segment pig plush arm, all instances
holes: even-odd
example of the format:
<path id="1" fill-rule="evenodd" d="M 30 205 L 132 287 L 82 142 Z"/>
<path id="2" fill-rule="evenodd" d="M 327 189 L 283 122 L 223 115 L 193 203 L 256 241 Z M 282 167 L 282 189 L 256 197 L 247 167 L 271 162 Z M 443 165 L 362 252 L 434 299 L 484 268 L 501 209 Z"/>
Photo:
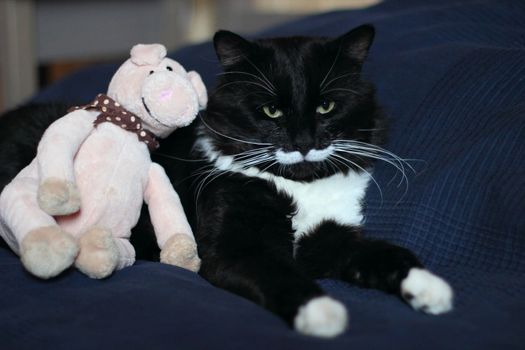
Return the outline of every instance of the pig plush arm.
<path id="1" fill-rule="evenodd" d="M 163 168 L 156 163 L 152 163 L 149 172 L 149 177 L 147 186 L 144 195 L 145 201 L 148 205 L 150 216 L 156 235 L 158 244 L 161 249 L 161 253 L 160 258 L 161 262 L 182 267 L 192 271 L 197 272 L 200 266 L 200 260 L 197 253 L 197 248 L 191 228 L 188 222 L 178 195 L 172 186 L 170 181 Z"/>
<path id="2" fill-rule="evenodd" d="M 98 113 L 81 110 L 76 110 L 55 121 L 45 132 L 38 146 L 37 155 L 38 168 L 40 181 L 37 196 L 39 207 L 49 215 L 65 215 L 73 213 L 80 209 L 80 197 L 75 183 L 73 161 L 78 149 L 93 129 L 93 123 Z"/>

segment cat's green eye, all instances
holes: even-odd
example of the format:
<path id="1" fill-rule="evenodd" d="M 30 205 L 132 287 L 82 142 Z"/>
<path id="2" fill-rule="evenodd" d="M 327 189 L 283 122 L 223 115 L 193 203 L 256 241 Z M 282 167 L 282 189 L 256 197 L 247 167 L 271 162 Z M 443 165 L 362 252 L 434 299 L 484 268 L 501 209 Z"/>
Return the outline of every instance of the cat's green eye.
<path id="1" fill-rule="evenodd" d="M 270 105 L 268 106 L 264 106 L 263 108 L 263 112 L 269 117 L 274 119 L 277 118 L 281 117 L 283 114 L 283 112 L 275 107 L 274 105 Z"/>
<path id="2" fill-rule="evenodd" d="M 330 112 L 334 109 L 335 105 L 335 102 L 333 101 L 324 101 L 317 107 L 316 112 L 320 114 L 326 114 Z"/>

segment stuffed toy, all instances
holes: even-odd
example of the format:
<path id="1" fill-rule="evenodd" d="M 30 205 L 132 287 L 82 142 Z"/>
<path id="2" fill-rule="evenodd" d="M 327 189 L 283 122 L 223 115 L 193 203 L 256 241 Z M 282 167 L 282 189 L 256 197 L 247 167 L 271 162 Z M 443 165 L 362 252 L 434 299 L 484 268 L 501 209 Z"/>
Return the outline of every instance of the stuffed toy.
<path id="1" fill-rule="evenodd" d="M 190 124 L 207 102 L 207 91 L 197 72 L 188 72 L 177 62 L 166 57 L 166 48 L 158 44 L 146 45 L 138 44 L 131 49 L 131 56 L 117 71 L 109 84 L 107 95 L 99 94 L 91 104 L 75 108 L 52 124 L 45 132 L 39 144 L 35 159 L 6 186 L 0 196 L 0 234 L 19 257 L 26 269 L 35 276 L 46 279 L 57 275 L 74 264 L 80 271 L 93 278 L 105 278 L 116 270 L 132 265 L 135 260 L 135 251 L 129 240 L 131 230 L 137 223 L 143 202 L 146 202 L 161 252 L 160 258 L 162 262 L 197 271 L 200 265 L 196 244 L 179 198 L 162 167 L 151 161 L 150 152 L 158 146 L 157 137 L 164 138 L 176 129 Z"/>

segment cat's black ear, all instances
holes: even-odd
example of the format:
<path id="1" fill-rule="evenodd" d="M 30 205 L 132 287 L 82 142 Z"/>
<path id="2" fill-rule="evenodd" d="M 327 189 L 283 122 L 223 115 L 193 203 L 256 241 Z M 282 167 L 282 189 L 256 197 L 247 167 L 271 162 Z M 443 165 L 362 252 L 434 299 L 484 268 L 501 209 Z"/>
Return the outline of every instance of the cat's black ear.
<path id="1" fill-rule="evenodd" d="M 368 53 L 370 47 L 373 41 L 375 34 L 375 30 L 373 26 L 369 24 L 365 24 L 355 28 L 343 35 L 337 38 L 336 41 L 340 47 L 345 52 L 347 56 L 358 61 L 359 63 L 363 63 Z"/>
<path id="2" fill-rule="evenodd" d="M 216 53 L 223 67 L 227 67 L 235 64 L 243 60 L 249 53 L 252 45 L 249 41 L 238 35 L 232 32 L 224 30 L 220 30 L 215 33 L 213 40 Z"/>

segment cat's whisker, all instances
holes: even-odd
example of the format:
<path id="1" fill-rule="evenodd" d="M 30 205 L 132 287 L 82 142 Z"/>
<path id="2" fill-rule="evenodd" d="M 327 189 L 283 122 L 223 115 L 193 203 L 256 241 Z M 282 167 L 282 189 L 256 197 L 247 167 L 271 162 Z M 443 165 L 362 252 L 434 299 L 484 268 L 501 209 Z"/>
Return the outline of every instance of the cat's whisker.
<path id="1" fill-rule="evenodd" d="M 235 161 L 240 163 L 244 165 L 250 165 L 254 162 L 264 159 L 271 158 L 269 152 L 272 148 L 273 150 L 273 146 L 267 146 L 269 147 L 264 147 L 260 149 L 249 150 L 235 155 L 234 156 Z"/>
<path id="2" fill-rule="evenodd" d="M 275 87 L 274 89 L 273 85 L 269 85 L 267 81 L 258 76 L 247 72 L 239 71 L 227 71 L 229 72 L 224 72 L 217 74 L 218 76 L 231 74 L 235 74 L 246 75 L 255 78 L 264 84 L 266 87 L 274 92 L 275 92 Z"/>
<path id="3" fill-rule="evenodd" d="M 344 91 L 349 92 L 356 95 L 360 96 L 363 95 L 359 92 L 355 90 L 342 88 L 332 88 L 334 89 L 325 90 L 320 93 L 320 95 L 322 95 L 326 94 L 330 92 L 337 91 Z"/>
<path id="4" fill-rule="evenodd" d="M 359 149 L 346 149 L 335 147 L 336 152 L 340 152 L 358 156 L 361 156 L 375 159 L 383 161 L 395 167 L 402 175 L 401 182 L 397 185 L 400 186 L 404 179 L 408 187 L 408 179 L 404 168 L 402 163 L 397 163 L 385 157 L 375 154 L 368 152 L 359 151 Z"/>
<path id="5" fill-rule="evenodd" d="M 356 76 L 360 74 L 354 72 L 350 73 L 342 74 L 332 79 L 321 88 L 321 93 L 326 90 L 327 87 L 334 82 L 345 77 L 350 76 Z"/>
<path id="6" fill-rule="evenodd" d="M 192 182 L 191 185 L 192 186 L 196 186 L 196 182 L 203 178 L 203 176 L 205 176 L 216 169 L 214 166 L 215 165 L 209 165 L 205 167 L 202 168 L 209 168 L 209 169 L 198 171 L 194 173 L 187 178 L 190 178 L 195 177 Z"/>
<path id="7" fill-rule="evenodd" d="M 284 165 L 279 163 L 278 171 L 277 172 L 278 176 L 281 176 L 282 178 L 285 168 L 285 166 Z"/>
<path id="8" fill-rule="evenodd" d="M 196 212 L 198 213 L 198 202 L 201 194 L 205 187 L 209 185 L 209 184 L 220 176 L 226 173 L 230 172 L 226 170 L 221 170 L 217 168 L 213 168 L 209 173 L 197 186 L 196 192 L 195 199 Z M 211 179 L 208 181 L 206 180 Z"/>
<path id="9" fill-rule="evenodd" d="M 264 172 L 271 167 L 279 163 L 277 160 L 274 160 L 272 163 L 263 169 L 259 171 L 262 173 Z M 273 159 L 275 159 L 274 157 Z"/>
<path id="10" fill-rule="evenodd" d="M 203 158 L 197 159 L 189 159 L 181 158 L 174 156 L 158 152 L 156 152 L 152 155 L 155 156 L 159 156 L 171 159 L 188 162 L 203 162 L 207 161 L 207 160 Z"/>
<path id="11" fill-rule="evenodd" d="M 345 146 L 349 146 L 360 147 L 364 150 L 371 150 L 388 155 L 392 158 L 405 165 L 414 173 L 417 173 L 410 163 L 408 163 L 408 159 L 404 159 L 391 152 L 384 149 L 378 146 L 364 142 L 355 140 L 334 140 L 334 145 Z M 421 161 L 423 160 L 417 159 L 409 159 L 412 161 Z"/>
<path id="12" fill-rule="evenodd" d="M 257 156 L 259 156 L 263 155 L 269 151 L 267 150 L 260 150 L 262 151 L 246 153 L 242 153 L 235 155 L 234 156 L 234 160 L 237 161 L 243 161 L 248 160 Z"/>
<path id="13" fill-rule="evenodd" d="M 262 71 L 247 57 L 244 58 L 249 62 L 250 66 L 251 65 L 256 69 L 263 79 L 267 82 L 269 86 L 273 88 L 273 91 L 277 90 L 276 89 L 275 87 Z"/>
<path id="14" fill-rule="evenodd" d="M 326 161 L 331 167 L 334 171 L 335 173 L 340 172 L 342 172 L 342 169 L 332 160 L 331 160 L 330 157 L 326 158 Z"/>
<path id="15" fill-rule="evenodd" d="M 258 86 L 264 89 L 269 94 L 273 96 L 276 96 L 276 93 L 274 91 L 267 87 L 259 83 L 251 81 L 233 81 L 221 85 L 215 90 L 218 91 L 224 88 L 233 84 L 250 84 Z"/>
<path id="16" fill-rule="evenodd" d="M 265 146 L 272 145 L 272 143 L 265 143 L 257 142 L 246 140 L 239 139 L 231 136 L 226 135 L 214 129 L 206 123 L 203 116 L 199 113 L 200 120 L 201 120 L 204 126 L 214 133 L 225 138 L 235 141 L 248 144 Z"/>
<path id="17" fill-rule="evenodd" d="M 209 164 L 202 167 L 193 172 L 188 176 L 182 179 L 179 183 L 182 183 L 189 179 L 194 178 L 190 186 L 194 186 L 196 184 L 195 183 L 202 174 L 211 170 L 202 170 L 206 168 L 211 168 L 214 166 L 210 164 Z"/>
<path id="18" fill-rule="evenodd" d="M 268 156 L 264 156 L 247 162 L 242 162 L 243 167 L 246 168 L 252 167 L 256 165 L 265 163 L 269 161 L 273 160 L 273 157 Z"/>
<path id="19" fill-rule="evenodd" d="M 323 89 L 324 83 L 331 73 L 340 55 L 342 48 L 341 44 L 338 49 L 338 51 L 331 66 L 329 70 L 323 79 L 320 84 L 320 88 Z"/>
<path id="20" fill-rule="evenodd" d="M 335 140 L 334 145 L 335 149 L 343 147 L 343 150 L 351 154 L 360 155 L 387 162 L 396 168 L 401 174 L 401 178 L 398 187 L 405 181 L 405 195 L 408 191 L 409 183 L 405 166 L 410 169 L 413 173 L 417 173 L 415 170 L 407 160 L 400 157 L 391 152 L 384 149 L 378 146 L 355 140 Z M 394 176 L 389 183 L 395 179 L 395 174 Z"/>
<path id="21" fill-rule="evenodd" d="M 268 156 L 264 153 L 256 153 L 254 154 L 246 155 L 236 158 L 235 159 L 236 162 L 244 163 L 247 162 L 252 161 L 255 159 Z"/>
<path id="22" fill-rule="evenodd" d="M 369 172 L 362 167 L 357 164 L 346 158 L 336 154 L 333 154 L 329 156 L 334 158 L 334 160 L 338 160 L 344 165 L 350 168 L 352 168 L 350 166 L 345 163 L 346 162 L 350 163 L 352 166 L 356 167 L 370 176 L 371 179 L 374 183 L 378 190 L 380 194 L 381 200 L 382 203 L 383 199 L 383 194 L 378 182 L 375 179 L 370 172 Z"/>

